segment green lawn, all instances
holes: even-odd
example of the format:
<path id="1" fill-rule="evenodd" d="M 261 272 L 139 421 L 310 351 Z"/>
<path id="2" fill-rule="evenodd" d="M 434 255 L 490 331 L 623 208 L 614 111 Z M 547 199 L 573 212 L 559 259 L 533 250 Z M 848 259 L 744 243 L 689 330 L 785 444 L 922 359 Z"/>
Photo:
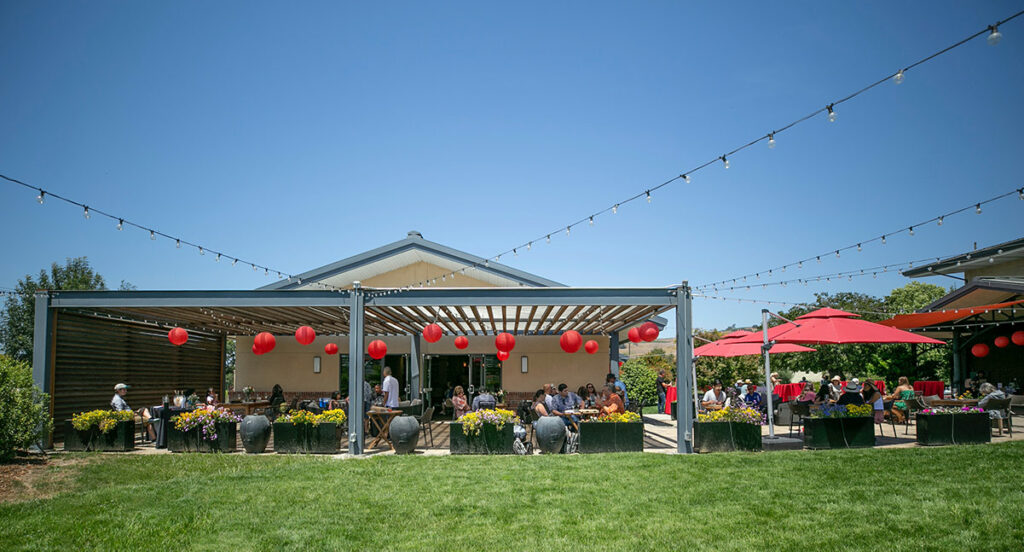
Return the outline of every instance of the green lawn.
<path id="1" fill-rule="evenodd" d="M 979 446 L 684 456 L 653 454 L 523 457 L 381 457 L 357 460 L 267 455 L 104 455 L 76 465 L 56 461 L 36 489 L 58 493 L 50 498 L 0 505 L 0 549 L 204 550 L 339 549 L 380 550 L 645 550 L 650 549 L 785 550 L 814 548 L 888 550 L 1020 550 L 1024 543 L 1024 442 Z"/>

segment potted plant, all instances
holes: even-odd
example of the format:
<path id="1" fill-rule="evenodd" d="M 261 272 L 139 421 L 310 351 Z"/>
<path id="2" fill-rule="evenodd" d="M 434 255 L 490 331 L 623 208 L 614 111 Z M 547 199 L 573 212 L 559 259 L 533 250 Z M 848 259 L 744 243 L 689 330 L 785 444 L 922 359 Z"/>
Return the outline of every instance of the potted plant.
<path id="1" fill-rule="evenodd" d="M 199 409 L 180 413 L 170 418 L 171 423 L 167 429 L 167 448 L 172 452 L 234 452 L 237 447 L 237 424 L 242 418 L 225 409 L 218 409 L 212 410 Z"/>
<path id="2" fill-rule="evenodd" d="M 345 425 L 347 418 L 344 410 L 334 409 L 318 414 L 306 411 L 293 410 L 277 418 L 273 424 L 273 437 L 274 451 L 278 453 L 322 454 L 336 454 L 340 452 L 341 441 L 346 432 Z"/>
<path id="3" fill-rule="evenodd" d="M 739 408 L 727 407 L 722 409 L 698 413 L 697 420 L 694 424 L 694 448 L 697 452 L 762 451 L 762 438 L 761 427 L 764 422 L 764 416 L 759 410 L 752 408 Z"/>
<path id="4" fill-rule="evenodd" d="M 639 414 L 634 412 L 626 412 L 603 415 L 579 422 L 579 453 L 614 452 L 643 452 L 644 432 L 643 423 Z"/>
<path id="5" fill-rule="evenodd" d="M 251 386 L 246 386 L 242 388 L 243 393 L 245 402 L 252 402 L 252 397 L 255 389 Z"/>
<path id="6" fill-rule="evenodd" d="M 970 444 L 987 443 L 991 441 L 991 423 L 989 415 L 980 407 L 941 407 L 927 408 L 918 412 L 916 422 L 917 444 L 924 445 Z"/>
<path id="7" fill-rule="evenodd" d="M 513 428 L 520 421 L 513 411 L 501 409 L 487 409 L 466 413 L 456 421 L 450 424 L 450 454 L 513 454 L 513 443 L 515 438 Z"/>
<path id="8" fill-rule="evenodd" d="M 872 405 L 824 405 L 819 409 L 811 411 L 811 418 L 804 420 L 805 435 L 804 444 L 806 448 L 816 449 L 874 447 L 874 422 Z"/>
<path id="9" fill-rule="evenodd" d="M 88 451 L 121 452 L 134 450 L 135 430 L 134 413 L 130 411 L 94 410 L 74 414 L 71 420 L 65 421 L 64 436 L 64 450 L 69 451 Z"/>

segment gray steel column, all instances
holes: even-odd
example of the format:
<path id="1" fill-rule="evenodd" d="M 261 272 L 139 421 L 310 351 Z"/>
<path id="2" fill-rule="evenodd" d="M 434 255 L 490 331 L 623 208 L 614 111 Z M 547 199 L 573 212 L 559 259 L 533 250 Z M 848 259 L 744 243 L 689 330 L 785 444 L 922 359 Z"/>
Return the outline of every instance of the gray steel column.
<path id="1" fill-rule="evenodd" d="M 53 320 L 48 292 L 36 292 L 35 297 L 35 307 L 33 345 L 33 376 L 34 384 L 44 393 L 49 394 L 52 388 L 53 342 Z M 52 434 L 42 436 L 47 448 L 52 448 Z M 48 413 L 52 414 L 52 407 L 54 398 L 51 394 L 49 398 L 49 403 L 45 405 Z"/>
<path id="2" fill-rule="evenodd" d="M 364 300 L 359 281 L 354 283 L 354 287 L 350 295 L 349 338 L 349 453 L 355 455 L 363 454 L 364 436 L 364 397 L 363 392 L 364 370 Z"/>
<path id="3" fill-rule="evenodd" d="M 692 295 L 688 282 L 684 281 L 681 287 L 676 289 L 676 353 L 677 365 L 676 369 L 677 381 L 677 452 L 683 454 L 693 453 L 692 429 L 693 425 L 693 413 L 690 407 L 688 397 L 692 394 L 692 390 L 696 383 L 692 381 L 693 361 Z"/>
<path id="4" fill-rule="evenodd" d="M 954 385 L 959 389 L 962 389 L 962 380 L 963 382 L 962 372 L 960 350 L 960 333 L 955 329 L 953 330 L 952 347 L 952 351 L 953 357 L 952 361 L 951 390 Z"/>
<path id="5" fill-rule="evenodd" d="M 414 400 L 420 398 L 420 391 L 421 371 L 420 369 L 422 357 L 421 352 L 421 343 L 419 334 L 413 334 L 411 337 L 410 358 L 409 362 L 410 384 L 411 391 L 409 399 Z"/>
<path id="6" fill-rule="evenodd" d="M 619 370 L 619 336 L 618 332 L 613 332 L 609 334 L 609 351 L 610 373 L 615 374 L 618 378 Z"/>

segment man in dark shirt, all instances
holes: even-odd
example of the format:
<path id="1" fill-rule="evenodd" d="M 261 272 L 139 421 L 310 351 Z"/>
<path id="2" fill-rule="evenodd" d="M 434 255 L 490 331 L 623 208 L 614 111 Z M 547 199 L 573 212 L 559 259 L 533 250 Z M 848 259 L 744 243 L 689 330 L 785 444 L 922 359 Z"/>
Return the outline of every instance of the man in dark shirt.
<path id="1" fill-rule="evenodd" d="M 854 377 L 847 385 L 843 393 L 837 402 L 838 405 L 863 405 L 864 401 L 861 392 L 861 387 L 858 380 Z"/>
<path id="2" fill-rule="evenodd" d="M 656 379 L 656 389 L 658 396 L 658 413 L 661 414 L 665 412 L 666 395 L 667 391 L 666 386 L 666 370 L 660 370 Z"/>

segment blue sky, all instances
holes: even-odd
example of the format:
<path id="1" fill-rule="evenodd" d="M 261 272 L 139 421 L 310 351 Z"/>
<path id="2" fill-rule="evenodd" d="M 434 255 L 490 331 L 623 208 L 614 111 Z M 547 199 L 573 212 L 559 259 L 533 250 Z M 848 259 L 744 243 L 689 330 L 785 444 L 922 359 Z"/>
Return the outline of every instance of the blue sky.
<path id="1" fill-rule="evenodd" d="M 1022 8 L 1021 2 L 851 3 L 585 3 L 302 3 L 0 3 L 0 172 L 210 247 L 296 273 L 396 240 L 415 228 L 429 239 L 477 254 L 493 255 L 633 195 L 812 111 Z M 696 285 L 755 271 L 867 239 L 1024 185 L 1019 168 L 1024 118 L 1024 17 L 1003 26 L 1004 40 L 993 48 L 982 37 L 910 72 L 902 85 L 886 84 L 838 107 L 835 124 L 821 116 L 780 135 L 773 151 L 761 144 L 731 158 L 728 171 L 717 164 L 655 193 L 651 204 L 635 203 L 504 262 L 558 281 L 581 286 L 661 286 L 687 280 Z M 113 223 L 51 200 L 39 207 L 30 191 L 0 182 L 0 231 L 5 236 L 0 285 L 9 288 L 21 277 L 69 256 L 86 256 L 111 284 L 126 279 L 142 289 L 249 289 L 271 282 L 263 276 L 133 230 L 116 231 Z M 1022 236 L 1024 202 L 1013 199 L 906 234 L 803 270 L 816 274 L 949 254 Z M 816 291 L 883 293 L 908 281 L 890 273 L 878 278 L 736 293 L 732 297 L 805 301 Z M 755 323 L 761 306 L 697 299 L 693 317 L 700 328 Z"/>

